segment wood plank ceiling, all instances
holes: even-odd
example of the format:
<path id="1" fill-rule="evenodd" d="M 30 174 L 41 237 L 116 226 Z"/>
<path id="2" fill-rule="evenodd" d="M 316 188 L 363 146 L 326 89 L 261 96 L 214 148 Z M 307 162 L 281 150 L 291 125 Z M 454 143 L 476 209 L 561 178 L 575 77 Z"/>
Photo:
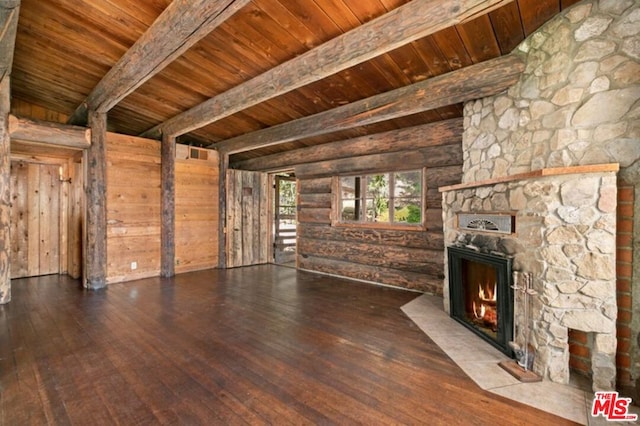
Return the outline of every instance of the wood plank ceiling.
<path id="1" fill-rule="evenodd" d="M 120 133 L 138 135 L 271 69 L 405 4 L 408 0 L 252 0 L 180 56 L 115 105 L 108 113 L 109 129 Z M 528 35 L 553 16 L 579 0 L 516 0 L 467 22 L 449 27 L 317 81 L 242 110 L 181 136 L 179 141 L 204 146 L 331 109 L 509 53 Z M 70 117 L 109 71 L 146 31 L 169 5 L 171 0 L 22 0 L 12 75 L 12 97 L 49 109 Z M 293 149 L 437 121 L 462 115 L 461 105 L 457 104 L 379 123 L 233 154 L 231 162 L 282 152 Z"/>

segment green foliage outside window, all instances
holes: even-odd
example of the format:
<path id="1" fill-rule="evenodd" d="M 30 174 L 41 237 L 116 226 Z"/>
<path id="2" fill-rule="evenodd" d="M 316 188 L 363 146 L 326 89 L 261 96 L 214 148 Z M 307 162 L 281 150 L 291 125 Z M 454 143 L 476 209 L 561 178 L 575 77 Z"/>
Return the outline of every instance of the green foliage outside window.
<path id="1" fill-rule="evenodd" d="M 420 225 L 422 221 L 423 202 L 422 195 L 422 169 L 413 171 L 342 177 L 340 179 L 340 216 L 342 222 L 371 223 L 379 223 Z"/>

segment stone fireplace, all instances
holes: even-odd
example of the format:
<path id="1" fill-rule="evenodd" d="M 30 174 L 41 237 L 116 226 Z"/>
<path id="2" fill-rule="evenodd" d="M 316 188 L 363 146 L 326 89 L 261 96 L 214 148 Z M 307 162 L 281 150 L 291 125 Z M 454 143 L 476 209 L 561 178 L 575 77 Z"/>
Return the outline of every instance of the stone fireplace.
<path id="1" fill-rule="evenodd" d="M 615 273 L 617 164 L 548 169 L 481 182 L 468 183 L 440 189 L 443 193 L 443 208 L 445 246 L 478 246 L 477 241 L 482 241 L 482 246 L 497 247 L 513 260 L 513 271 L 530 274 L 535 294 L 529 302 L 529 315 L 515 314 L 513 341 L 521 347 L 532 347 L 534 354 L 533 371 L 547 380 L 563 383 L 569 382 L 569 329 L 593 333 L 592 364 L 593 389 L 614 389 L 616 373 L 616 277 Z M 514 231 L 507 234 L 495 234 L 480 230 L 461 229 L 458 225 L 459 213 L 511 214 L 515 222 Z M 444 300 L 445 310 L 450 313 L 451 299 L 456 294 L 451 290 L 452 277 L 445 267 Z"/>
<path id="2" fill-rule="evenodd" d="M 524 59 L 525 69 L 518 82 L 502 94 L 469 102 L 464 105 L 463 159 L 461 185 L 442 189 L 445 246 L 465 244 L 481 235 L 504 249 L 513 259 L 513 271 L 532 277 L 533 296 L 529 300 L 531 321 L 525 321 L 516 308 L 513 340 L 521 344 L 526 330 L 535 353 L 534 370 L 546 380 L 565 383 L 569 380 L 569 334 L 585 334 L 589 347 L 593 390 L 614 390 L 617 370 L 622 383 L 640 382 L 640 321 L 638 317 L 640 248 L 637 244 L 640 227 L 638 214 L 640 203 L 640 93 L 640 3 L 633 0 L 582 0 L 556 16 L 522 42 L 513 52 Z M 471 230 L 458 225 L 459 213 L 510 214 L 516 219 L 514 229 L 509 234 L 493 234 L 484 229 Z M 444 308 L 449 312 L 450 294 L 447 276 L 443 282 Z M 635 199 L 623 195 L 635 190 Z M 620 297 L 616 299 L 616 272 Z M 616 214 L 623 221 L 617 229 Z M 618 210 L 618 188 L 622 202 Z M 616 333 L 616 320 L 622 332 Z M 616 366 L 616 350 L 620 361 Z"/>

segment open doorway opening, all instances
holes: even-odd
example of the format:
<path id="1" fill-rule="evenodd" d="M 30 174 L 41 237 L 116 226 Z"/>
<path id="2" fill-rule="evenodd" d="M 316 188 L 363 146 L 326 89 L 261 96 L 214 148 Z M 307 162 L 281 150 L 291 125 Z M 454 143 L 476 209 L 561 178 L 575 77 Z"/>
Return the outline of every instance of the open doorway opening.
<path id="1" fill-rule="evenodd" d="M 274 188 L 273 221 L 273 251 L 272 255 L 273 263 L 281 265 L 295 267 L 296 261 L 297 194 L 296 178 L 292 171 L 287 173 L 280 173 L 273 175 Z"/>

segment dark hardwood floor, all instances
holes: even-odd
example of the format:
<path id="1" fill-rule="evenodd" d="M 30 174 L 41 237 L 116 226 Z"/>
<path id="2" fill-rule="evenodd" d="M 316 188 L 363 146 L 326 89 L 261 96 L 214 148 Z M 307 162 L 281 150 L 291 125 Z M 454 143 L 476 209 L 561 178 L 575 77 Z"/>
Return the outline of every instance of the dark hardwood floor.
<path id="1" fill-rule="evenodd" d="M 481 390 L 401 312 L 400 307 L 419 294 L 312 274 L 274 265 L 224 270 L 213 270 L 179 275 L 173 279 L 149 279 L 109 286 L 106 291 L 90 292 L 80 289 L 77 281 L 57 276 L 13 280 L 13 302 L 0 308 L 0 425 L 80 424 L 225 424 L 432 424 L 533 425 L 568 424 L 565 420 Z"/>

